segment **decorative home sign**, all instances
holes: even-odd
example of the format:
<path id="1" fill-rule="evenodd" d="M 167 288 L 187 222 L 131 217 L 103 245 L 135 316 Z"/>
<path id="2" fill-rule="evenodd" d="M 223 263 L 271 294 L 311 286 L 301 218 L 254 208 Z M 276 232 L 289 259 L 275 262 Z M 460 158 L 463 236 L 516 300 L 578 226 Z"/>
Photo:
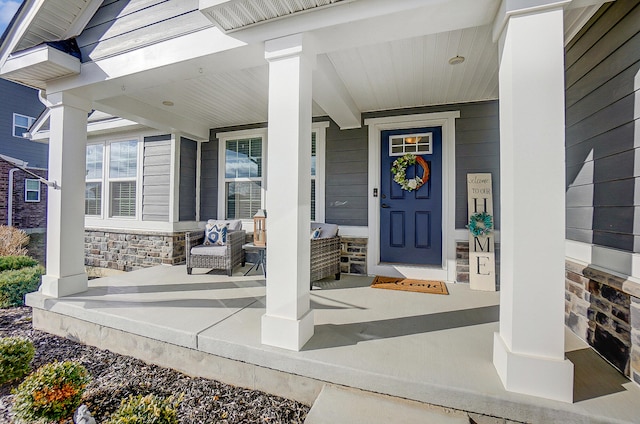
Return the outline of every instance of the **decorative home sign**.
<path id="1" fill-rule="evenodd" d="M 469 223 L 467 227 L 469 231 L 469 273 L 471 289 L 489 291 L 496 291 L 495 276 L 494 228 L 493 213 L 492 178 L 491 173 L 479 173 L 477 174 L 467 174 L 468 208 Z"/>

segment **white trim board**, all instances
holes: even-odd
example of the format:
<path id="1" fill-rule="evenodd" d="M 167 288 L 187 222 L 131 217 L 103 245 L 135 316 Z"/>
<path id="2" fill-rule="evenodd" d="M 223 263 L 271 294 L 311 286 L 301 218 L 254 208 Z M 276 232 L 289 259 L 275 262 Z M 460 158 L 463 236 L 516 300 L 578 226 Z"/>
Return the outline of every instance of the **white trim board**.
<path id="1" fill-rule="evenodd" d="M 635 279 L 640 279 L 640 254 L 615 249 L 571 240 L 565 240 L 565 252 L 567 259 L 593 266 L 603 271 Z"/>
<path id="2" fill-rule="evenodd" d="M 456 253 L 455 206 L 455 119 L 460 117 L 460 111 L 442 112 L 365 119 L 364 123 L 368 126 L 368 213 L 369 245 L 367 259 L 367 269 L 369 274 L 376 274 L 394 276 L 402 275 L 411 278 L 439 279 L 452 282 L 456 280 Z M 380 157 L 381 131 L 387 130 L 442 126 L 443 155 L 442 160 L 443 169 L 442 182 L 442 266 L 419 266 L 386 264 L 380 263 L 380 197 L 373 197 L 373 190 L 380 188 Z"/>

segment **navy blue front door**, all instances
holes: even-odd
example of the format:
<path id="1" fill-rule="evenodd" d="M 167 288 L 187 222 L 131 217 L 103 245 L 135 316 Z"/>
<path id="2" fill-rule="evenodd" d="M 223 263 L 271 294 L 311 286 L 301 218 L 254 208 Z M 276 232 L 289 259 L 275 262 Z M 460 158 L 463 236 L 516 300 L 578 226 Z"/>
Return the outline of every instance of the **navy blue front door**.
<path id="1" fill-rule="evenodd" d="M 442 259 L 442 127 L 412 129 L 383 131 L 381 139 L 380 246 L 380 262 L 429 265 L 441 265 Z M 427 134 L 431 133 L 431 153 L 415 153 L 424 159 L 430 170 L 430 176 L 427 182 L 417 190 L 407 191 L 394 181 L 391 169 L 393 162 L 400 157 L 390 155 L 390 139 L 394 140 L 395 155 L 402 155 L 396 145 L 399 141 L 397 135 L 420 134 Z M 411 179 L 417 175 L 422 176 L 422 168 L 416 164 L 407 168 L 406 176 Z M 412 146 L 405 141 L 404 151 L 411 150 Z"/>

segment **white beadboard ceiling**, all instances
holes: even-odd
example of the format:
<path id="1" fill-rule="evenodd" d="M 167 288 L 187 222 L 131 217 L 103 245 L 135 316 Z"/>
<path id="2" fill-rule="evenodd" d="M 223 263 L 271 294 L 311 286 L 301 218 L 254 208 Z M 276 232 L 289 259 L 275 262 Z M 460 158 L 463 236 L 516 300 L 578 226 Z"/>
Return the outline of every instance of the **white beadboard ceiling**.
<path id="1" fill-rule="evenodd" d="M 328 54 L 329 59 L 361 112 L 450 103 L 496 99 L 498 95 L 497 69 L 498 59 L 497 48 L 491 39 L 491 26 L 484 26 L 333 52 Z M 132 98 L 185 117 L 205 122 L 212 128 L 267 121 L 268 83 L 268 69 L 265 65 L 231 73 L 207 75 L 183 81 L 178 81 L 128 94 Z M 453 66 L 447 61 L 456 55 L 465 56 L 465 63 Z M 314 104 L 314 116 L 327 115 L 324 111 Z M 166 100 L 172 101 L 175 106 L 168 107 L 161 104 Z"/>
<path id="2" fill-rule="evenodd" d="M 360 112 L 366 112 L 423 106 L 498 99 L 498 48 L 492 39 L 492 25 L 486 25 L 351 48 L 330 50 L 327 56 L 342 83 Z M 123 95 L 142 104 L 216 128 L 268 121 L 268 66 L 264 65 L 230 72 L 208 74 L 204 69 L 201 76 L 185 80 L 176 79 L 153 87 L 136 91 L 129 90 Z M 593 10 L 576 10 L 566 16 L 568 38 L 575 35 L 576 22 L 582 22 Z M 450 66 L 449 59 L 457 55 L 465 57 L 464 63 Z M 327 114 L 314 102 L 313 114 L 320 117 Z M 172 101 L 174 106 L 164 106 L 163 101 Z"/>

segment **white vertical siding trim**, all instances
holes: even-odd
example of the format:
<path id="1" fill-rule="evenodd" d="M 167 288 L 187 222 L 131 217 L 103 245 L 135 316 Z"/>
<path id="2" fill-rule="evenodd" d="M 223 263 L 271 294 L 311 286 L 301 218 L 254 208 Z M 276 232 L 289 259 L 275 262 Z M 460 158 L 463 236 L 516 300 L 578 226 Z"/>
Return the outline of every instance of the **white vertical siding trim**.
<path id="1" fill-rule="evenodd" d="M 169 222 L 177 222 L 179 219 L 179 209 L 180 165 L 181 133 L 172 133 L 170 143 L 171 143 L 170 176 L 169 199 Z"/>
<path id="2" fill-rule="evenodd" d="M 315 220 L 317 222 L 325 222 L 325 184 L 326 176 L 325 172 L 326 154 L 326 128 L 329 128 L 330 123 L 326 121 L 322 122 L 314 122 L 312 125 L 312 130 L 316 132 L 316 175 L 315 179 L 316 183 L 315 204 L 316 213 Z"/>
<path id="3" fill-rule="evenodd" d="M 455 222 L 455 119 L 460 117 L 460 111 L 442 112 L 366 119 L 364 123 L 368 126 L 368 182 L 368 216 L 369 242 L 367 260 L 367 269 L 370 274 L 391 275 L 396 275 L 400 274 L 410 278 L 442 279 L 451 282 L 456 281 Z M 442 264 L 440 269 L 432 267 L 385 265 L 380 265 L 380 197 L 373 197 L 373 189 L 380 190 L 380 155 L 381 131 L 385 130 L 421 127 L 436 127 L 441 125 L 442 129 L 443 155 L 442 160 L 443 167 L 442 208 Z"/>

